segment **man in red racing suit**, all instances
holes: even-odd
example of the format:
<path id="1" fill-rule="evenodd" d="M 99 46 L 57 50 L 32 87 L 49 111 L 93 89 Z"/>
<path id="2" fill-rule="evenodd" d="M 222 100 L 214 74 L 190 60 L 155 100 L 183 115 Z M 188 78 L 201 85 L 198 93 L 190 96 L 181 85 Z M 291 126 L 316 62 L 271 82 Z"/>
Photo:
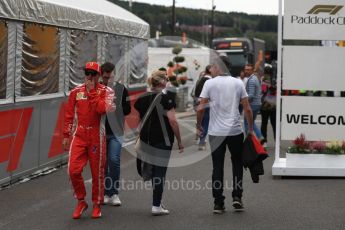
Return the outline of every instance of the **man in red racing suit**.
<path id="1" fill-rule="evenodd" d="M 104 170 L 106 158 L 105 116 L 106 112 L 112 109 L 113 91 L 97 82 L 100 75 L 100 66 L 95 62 L 88 62 L 85 68 L 85 83 L 71 90 L 68 100 L 65 116 L 64 136 L 63 145 L 67 151 L 69 144 L 69 140 L 71 139 L 69 154 L 68 171 L 73 188 L 75 197 L 78 199 L 78 204 L 73 214 L 73 219 L 79 219 L 88 206 L 84 199 L 86 195 L 84 181 L 82 175 L 83 169 L 89 160 L 92 177 L 92 197 L 93 207 L 92 218 L 97 218 L 101 217 L 100 205 L 103 201 L 104 189 Z M 72 135 L 72 129 L 74 130 Z"/>

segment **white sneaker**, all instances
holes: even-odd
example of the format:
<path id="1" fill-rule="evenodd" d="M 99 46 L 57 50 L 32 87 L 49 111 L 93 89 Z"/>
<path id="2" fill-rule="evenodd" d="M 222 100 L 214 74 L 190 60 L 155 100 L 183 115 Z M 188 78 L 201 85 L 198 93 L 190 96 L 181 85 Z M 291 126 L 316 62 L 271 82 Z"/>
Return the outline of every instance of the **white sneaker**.
<path id="1" fill-rule="evenodd" d="M 199 144 L 198 150 L 204 151 L 205 149 L 206 151 L 206 144 Z"/>
<path id="2" fill-rule="evenodd" d="M 110 199 L 109 204 L 113 205 L 114 206 L 121 206 L 121 200 L 120 200 L 118 195 L 114 194 L 111 198 L 108 199 Z"/>
<path id="3" fill-rule="evenodd" d="M 170 212 L 161 205 L 159 207 L 155 206 L 152 206 L 152 214 L 153 216 L 168 215 L 169 213 Z"/>
<path id="4" fill-rule="evenodd" d="M 110 202 L 110 197 L 106 195 L 105 194 L 103 203 L 105 204 L 109 204 Z"/>

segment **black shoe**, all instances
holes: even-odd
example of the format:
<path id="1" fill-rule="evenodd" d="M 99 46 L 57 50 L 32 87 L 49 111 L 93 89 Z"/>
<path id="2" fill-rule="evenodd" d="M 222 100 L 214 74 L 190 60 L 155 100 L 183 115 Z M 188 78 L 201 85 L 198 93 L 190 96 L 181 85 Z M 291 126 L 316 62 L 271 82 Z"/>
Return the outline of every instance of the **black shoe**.
<path id="1" fill-rule="evenodd" d="M 221 214 L 225 212 L 225 208 L 224 204 L 220 205 L 221 204 L 215 204 L 214 207 L 213 213 L 217 214 Z"/>
<path id="2" fill-rule="evenodd" d="M 237 197 L 234 197 L 233 200 L 233 206 L 236 212 L 237 211 L 243 211 L 244 209 L 244 208 L 241 198 Z"/>

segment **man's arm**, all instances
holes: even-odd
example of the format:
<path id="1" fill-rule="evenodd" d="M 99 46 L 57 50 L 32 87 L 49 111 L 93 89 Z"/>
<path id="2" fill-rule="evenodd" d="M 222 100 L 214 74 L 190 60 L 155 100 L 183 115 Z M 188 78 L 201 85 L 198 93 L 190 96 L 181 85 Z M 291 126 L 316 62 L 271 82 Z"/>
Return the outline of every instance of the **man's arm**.
<path id="1" fill-rule="evenodd" d="M 66 109 L 65 114 L 65 118 L 63 134 L 64 138 L 63 139 L 63 146 L 64 150 L 68 150 L 69 143 L 69 139 L 71 132 L 73 124 L 75 111 L 76 95 L 76 91 L 71 91 L 71 92 L 68 98 L 68 102 L 67 102 L 65 107 Z"/>
<path id="2" fill-rule="evenodd" d="M 178 142 L 178 146 L 181 154 L 183 151 L 184 147 L 183 147 L 181 138 L 179 126 L 177 121 L 175 113 L 175 109 L 173 108 L 167 112 L 167 114 L 168 120 L 171 127 L 176 138 Z"/>
<path id="3" fill-rule="evenodd" d="M 254 80 L 254 76 L 252 76 L 248 79 L 247 84 L 247 88 L 246 86 L 248 97 L 248 101 L 251 102 L 254 98 L 255 90 L 256 86 Z"/>
<path id="4" fill-rule="evenodd" d="M 241 100 L 241 102 L 243 106 L 244 115 L 248 123 L 248 129 L 249 133 L 247 134 L 253 134 L 253 116 L 251 108 L 247 97 Z"/>

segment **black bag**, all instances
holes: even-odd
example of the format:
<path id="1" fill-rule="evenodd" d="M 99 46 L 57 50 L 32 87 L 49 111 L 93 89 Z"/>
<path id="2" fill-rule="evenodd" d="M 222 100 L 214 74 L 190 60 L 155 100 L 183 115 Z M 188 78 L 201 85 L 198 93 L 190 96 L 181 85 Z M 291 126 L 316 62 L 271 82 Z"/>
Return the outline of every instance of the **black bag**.
<path id="1" fill-rule="evenodd" d="M 276 103 L 277 97 L 275 95 L 265 94 L 262 98 L 262 102 L 261 109 L 267 111 L 274 111 L 276 108 Z"/>
<path id="2" fill-rule="evenodd" d="M 137 170 L 138 174 L 142 177 L 144 181 L 148 181 L 152 179 L 152 174 L 153 166 L 150 164 L 144 161 L 142 161 L 138 156 L 136 162 Z"/>

